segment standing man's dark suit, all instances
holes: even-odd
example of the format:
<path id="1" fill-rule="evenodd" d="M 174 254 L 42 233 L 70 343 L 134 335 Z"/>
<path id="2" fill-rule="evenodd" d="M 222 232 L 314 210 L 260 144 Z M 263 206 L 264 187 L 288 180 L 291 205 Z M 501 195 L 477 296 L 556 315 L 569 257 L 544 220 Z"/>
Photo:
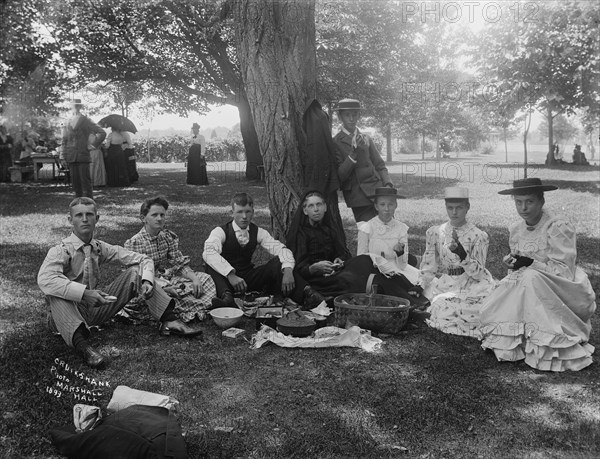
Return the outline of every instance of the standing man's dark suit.
<path id="1" fill-rule="evenodd" d="M 377 148 L 369 137 L 356 129 L 355 137 L 343 129 L 333 138 L 338 148 L 336 153 L 338 168 L 338 175 L 345 200 L 348 207 L 352 208 L 356 221 L 367 221 L 377 215 L 372 200 L 367 197 L 375 194 L 375 188 L 387 186 L 393 186 L 384 162 Z M 353 137 L 355 142 L 353 147 Z"/>
<path id="2" fill-rule="evenodd" d="M 93 197 L 92 184 L 90 173 L 90 166 L 91 158 L 88 146 L 89 135 L 93 133 L 96 137 L 93 147 L 98 148 L 102 143 L 106 136 L 106 132 L 99 126 L 86 116 L 80 113 L 82 106 L 80 99 L 74 99 L 71 104 L 74 112 L 74 116 L 66 122 L 63 132 L 62 145 L 64 157 L 69 167 L 73 187 L 76 197 Z"/>

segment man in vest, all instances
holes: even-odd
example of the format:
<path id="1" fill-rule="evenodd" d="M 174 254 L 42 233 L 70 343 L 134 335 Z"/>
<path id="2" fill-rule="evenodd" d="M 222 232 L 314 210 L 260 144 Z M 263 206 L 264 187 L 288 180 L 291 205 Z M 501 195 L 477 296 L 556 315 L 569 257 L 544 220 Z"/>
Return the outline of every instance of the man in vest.
<path id="1" fill-rule="evenodd" d="M 206 263 L 206 272 L 212 276 L 217 289 L 217 298 L 213 299 L 213 307 L 234 306 L 234 294 L 242 294 L 248 291 L 263 291 L 273 294 L 281 293 L 308 309 L 315 307 L 325 299 L 311 288 L 303 279 L 294 272 L 295 261 L 292 252 L 283 244 L 274 238 L 265 230 L 252 223 L 254 212 L 253 198 L 248 193 L 236 193 L 232 200 L 232 220 L 224 225 L 214 229 L 204 244 L 203 258 Z M 275 257 L 264 265 L 256 266 L 252 263 L 252 257 L 258 244 Z"/>

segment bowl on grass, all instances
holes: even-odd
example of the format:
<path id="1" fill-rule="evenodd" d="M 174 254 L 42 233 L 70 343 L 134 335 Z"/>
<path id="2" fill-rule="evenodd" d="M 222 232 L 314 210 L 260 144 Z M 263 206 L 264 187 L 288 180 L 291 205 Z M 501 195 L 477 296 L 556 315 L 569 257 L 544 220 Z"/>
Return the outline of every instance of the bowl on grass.
<path id="1" fill-rule="evenodd" d="M 214 309 L 209 312 L 214 321 L 219 327 L 224 328 L 229 328 L 234 326 L 240 322 L 244 313 L 238 308 L 225 307 L 221 308 Z"/>

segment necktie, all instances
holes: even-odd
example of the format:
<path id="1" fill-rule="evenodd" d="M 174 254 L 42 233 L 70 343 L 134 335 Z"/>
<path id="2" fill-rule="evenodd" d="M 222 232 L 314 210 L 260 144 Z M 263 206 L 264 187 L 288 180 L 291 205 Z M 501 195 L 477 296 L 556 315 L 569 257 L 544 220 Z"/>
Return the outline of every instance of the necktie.
<path id="1" fill-rule="evenodd" d="M 84 262 L 83 277 L 83 283 L 90 289 L 95 289 L 97 281 L 97 271 L 91 252 L 92 247 L 89 243 L 83 246 L 85 258 Z"/>
<path id="2" fill-rule="evenodd" d="M 237 233 L 237 239 L 240 245 L 243 247 L 248 244 L 249 240 L 249 233 L 247 229 L 240 229 Z"/>

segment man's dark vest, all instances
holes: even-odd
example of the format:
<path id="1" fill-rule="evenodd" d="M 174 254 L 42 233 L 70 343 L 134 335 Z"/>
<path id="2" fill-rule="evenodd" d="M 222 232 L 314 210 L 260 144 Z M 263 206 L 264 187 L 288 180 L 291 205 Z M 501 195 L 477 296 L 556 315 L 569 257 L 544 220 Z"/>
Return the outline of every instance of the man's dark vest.
<path id="1" fill-rule="evenodd" d="M 249 242 L 243 248 L 239 243 L 232 225 L 232 220 L 221 227 L 224 232 L 226 237 L 222 249 L 221 255 L 228 261 L 238 274 L 246 272 L 253 268 L 252 257 L 257 246 L 257 236 L 258 228 L 255 224 L 250 223 L 248 228 L 249 234 Z"/>

